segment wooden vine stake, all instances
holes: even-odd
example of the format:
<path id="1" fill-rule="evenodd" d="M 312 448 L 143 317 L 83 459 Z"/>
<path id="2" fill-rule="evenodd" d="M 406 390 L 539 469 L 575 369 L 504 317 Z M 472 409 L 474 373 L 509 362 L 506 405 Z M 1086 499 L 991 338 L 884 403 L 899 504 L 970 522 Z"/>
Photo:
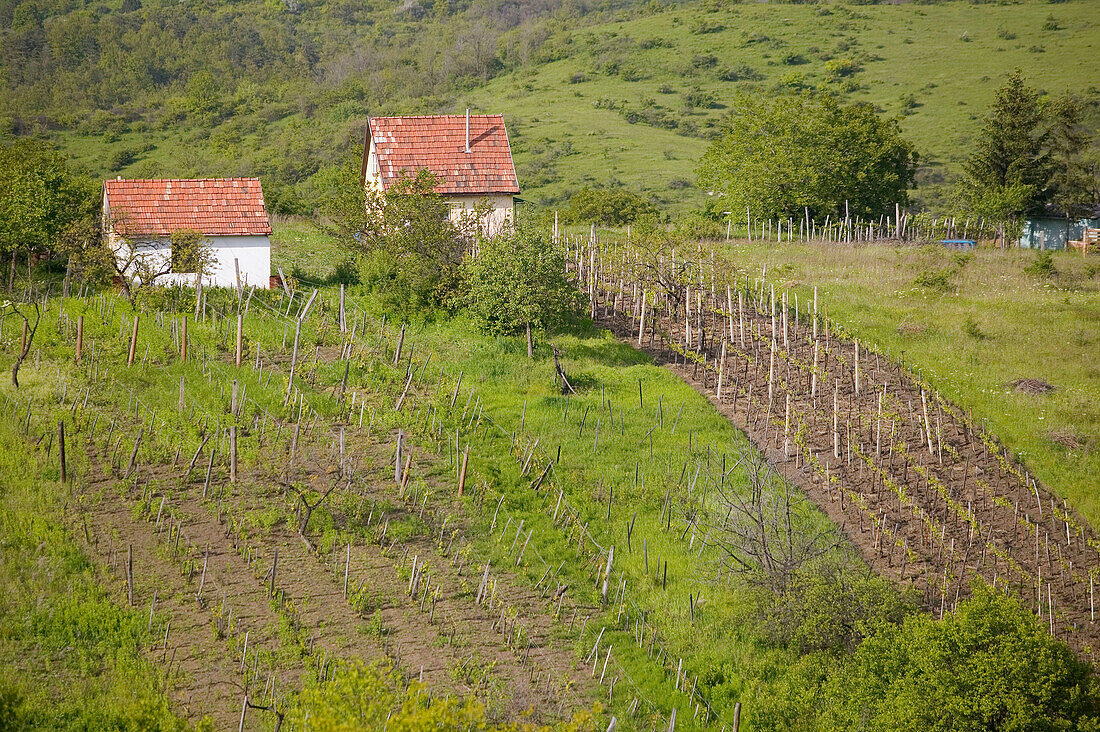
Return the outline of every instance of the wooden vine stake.
<path id="1" fill-rule="evenodd" d="M 188 343 L 188 320 L 185 316 L 182 320 L 182 325 L 180 341 L 180 359 L 181 363 L 186 363 L 187 359 Z"/>
<path id="2" fill-rule="evenodd" d="M 128 544 L 126 573 L 127 581 L 128 598 L 129 606 L 133 607 L 134 603 L 133 570 L 133 562 L 132 543 Z"/>
<path id="3" fill-rule="evenodd" d="M 139 316 L 135 314 L 127 361 L 127 366 L 131 367 L 133 363 L 135 356 L 138 332 L 139 324 Z"/>
<path id="4" fill-rule="evenodd" d="M 83 334 L 84 326 L 84 315 L 79 315 L 77 321 L 76 351 L 75 358 L 77 364 L 81 363 L 82 357 Z"/>
<path id="5" fill-rule="evenodd" d="M 232 483 L 237 483 L 237 460 L 238 456 L 237 447 L 237 427 L 232 425 L 229 429 L 230 447 L 230 479 Z"/>
<path id="6" fill-rule="evenodd" d="M 466 445 L 463 452 L 458 484 L 458 496 L 461 497 L 464 492 L 464 487 L 466 479 L 469 451 L 469 445 Z"/>
<path id="7" fill-rule="evenodd" d="M 65 437 L 64 420 L 58 422 L 58 443 L 59 451 L 60 473 L 60 479 L 63 485 L 67 480 L 67 469 L 66 460 Z"/>
<path id="8" fill-rule="evenodd" d="M 243 326 L 244 314 L 242 310 L 238 310 L 237 317 L 237 321 L 235 363 L 236 367 L 240 368 L 242 364 L 243 352 Z"/>
<path id="9" fill-rule="evenodd" d="M 402 465 L 404 434 L 402 430 L 398 430 L 395 453 L 395 483 L 400 485 L 402 481 Z"/>
<path id="10" fill-rule="evenodd" d="M 839 421 L 839 390 L 838 381 L 834 381 L 834 388 L 833 417 L 833 434 L 834 458 L 839 460 L 840 456 Z"/>

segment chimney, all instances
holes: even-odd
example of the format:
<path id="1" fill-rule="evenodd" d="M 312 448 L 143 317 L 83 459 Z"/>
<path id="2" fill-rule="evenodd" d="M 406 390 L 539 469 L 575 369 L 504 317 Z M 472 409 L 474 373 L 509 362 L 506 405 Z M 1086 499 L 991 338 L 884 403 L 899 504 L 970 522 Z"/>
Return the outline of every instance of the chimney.
<path id="1" fill-rule="evenodd" d="M 467 153 L 471 152 L 470 145 L 470 112 L 469 108 L 466 109 L 465 132 L 465 152 Z"/>

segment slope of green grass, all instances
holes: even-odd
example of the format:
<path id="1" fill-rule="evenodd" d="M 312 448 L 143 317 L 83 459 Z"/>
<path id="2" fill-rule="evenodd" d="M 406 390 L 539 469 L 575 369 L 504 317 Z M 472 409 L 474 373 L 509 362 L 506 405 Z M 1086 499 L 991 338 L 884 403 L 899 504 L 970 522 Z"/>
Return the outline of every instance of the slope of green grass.
<path id="1" fill-rule="evenodd" d="M 804 306 L 816 285 L 830 316 L 880 352 L 898 358 L 911 370 L 920 373 L 948 398 L 972 413 L 1050 488 L 1080 511 L 1095 526 L 1100 526 L 1100 499 L 1095 490 L 1100 468 L 1100 263 L 1090 262 L 1073 253 L 1054 253 L 1055 276 L 1040 278 L 1025 271 L 1037 255 L 1019 250 L 976 250 L 972 256 L 933 246 L 903 248 L 781 245 L 740 242 L 723 248 L 729 263 L 751 277 L 758 276 L 766 264 L 769 278 L 794 289 Z M 1055 389 L 1047 394 L 1021 393 L 1009 384 L 1024 377 L 1049 382 Z"/>
<path id="2" fill-rule="evenodd" d="M 185 82 L 199 68 L 218 68 L 224 58 L 187 58 L 177 81 L 149 90 L 123 89 L 129 101 L 109 110 L 81 109 L 82 100 L 63 105 L 43 90 L 38 112 L 50 114 L 51 134 L 95 176 L 144 177 L 261 175 L 272 209 L 303 212 L 317 203 L 310 176 L 342 159 L 360 139 L 368 115 L 460 112 L 464 109 L 506 114 L 524 198 L 553 207 L 584 185 L 626 185 L 678 211 L 700 206 L 706 195 L 694 186 L 696 165 L 734 94 L 741 90 L 770 94 L 782 89 L 823 88 L 847 100 L 872 102 L 889 115 L 903 115 L 902 128 L 922 156 L 918 195 L 925 204 L 943 203 L 946 181 L 959 172 L 995 90 L 1013 68 L 1020 67 L 1029 83 L 1056 95 L 1070 91 L 1086 99 L 1092 127 L 1100 116 L 1100 48 L 1094 0 L 990 4 L 957 0 L 927 4 L 729 4 L 698 0 L 672 6 L 634 6 L 579 15 L 535 15 L 500 40 L 496 58 L 481 60 L 492 73 L 464 74 L 421 51 L 424 37 L 442 36 L 457 64 L 466 59 L 477 9 L 458 17 L 419 21 L 377 8 L 367 11 L 371 23 L 335 30 L 326 5 L 303 9 L 294 30 L 315 40 L 318 58 L 287 77 L 245 70 L 218 80 L 211 99 L 199 100 Z M 379 49 L 368 59 L 355 57 L 355 33 L 365 33 Z M 15 85 L 11 93 L 25 115 L 31 91 Z M 216 112 L 188 109 L 212 104 Z M 71 78 L 58 70 L 59 84 Z"/>
<path id="3" fill-rule="evenodd" d="M 868 101 L 891 115 L 904 115 L 901 128 L 922 155 L 921 183 L 933 183 L 958 172 L 998 86 L 1013 68 L 1020 67 L 1030 84 L 1056 95 L 1072 92 L 1090 100 L 1094 120 L 1100 92 L 1095 80 L 1100 69 L 1100 37 L 1096 32 L 1096 3 L 1086 0 L 1061 3 L 980 4 L 960 2 L 850 6 L 835 4 L 800 5 L 692 3 L 637 19 L 597 26 L 551 40 L 562 59 L 501 76 L 467 96 L 475 108 L 505 112 L 513 131 L 513 144 L 526 196 L 551 203 L 584 184 L 625 184 L 677 204 L 698 204 L 703 193 L 681 185 L 684 180 L 694 181 L 694 169 L 707 141 L 679 134 L 687 124 L 703 136 L 716 129 L 729 97 L 740 89 L 767 92 L 775 88 L 821 87 L 852 101 Z M 644 114 L 647 107 L 678 129 L 670 130 L 627 121 L 626 113 Z"/>

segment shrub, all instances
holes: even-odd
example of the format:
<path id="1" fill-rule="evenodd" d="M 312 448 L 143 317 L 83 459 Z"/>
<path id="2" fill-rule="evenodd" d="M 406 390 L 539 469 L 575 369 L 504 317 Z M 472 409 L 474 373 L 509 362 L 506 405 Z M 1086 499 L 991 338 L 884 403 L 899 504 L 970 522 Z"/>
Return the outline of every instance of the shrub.
<path id="1" fill-rule="evenodd" d="M 1028 274 L 1038 278 L 1044 279 L 1052 277 L 1056 272 L 1052 256 L 1052 252 L 1048 250 L 1038 250 L 1033 261 L 1026 266 L 1024 271 Z"/>
<path id="2" fill-rule="evenodd" d="M 658 210 L 651 202 L 638 194 L 621 188 L 609 189 L 595 189 L 586 187 L 571 197 L 568 208 L 564 212 L 566 222 L 581 223 L 594 223 L 612 226 L 629 224 L 643 218 L 655 218 Z"/>
<path id="3" fill-rule="evenodd" d="M 844 673 L 835 674 L 827 688 L 826 728 L 839 729 L 909 730 L 913 729 L 960 730 L 994 729 L 1018 730 L 1096 729 L 1097 702 L 1090 680 L 1090 666 L 1077 659 L 1066 644 L 1050 636 L 1033 615 L 1013 599 L 983 586 L 976 588 L 974 597 L 961 603 L 939 623 L 924 614 L 911 615 L 901 626 L 887 626 L 860 645 Z"/>

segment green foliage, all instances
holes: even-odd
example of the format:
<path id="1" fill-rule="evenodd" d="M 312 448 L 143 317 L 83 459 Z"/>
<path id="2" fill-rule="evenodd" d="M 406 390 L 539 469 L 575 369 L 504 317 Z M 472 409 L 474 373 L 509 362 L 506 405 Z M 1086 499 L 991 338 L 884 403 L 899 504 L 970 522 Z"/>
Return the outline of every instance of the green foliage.
<path id="1" fill-rule="evenodd" d="M 964 323 L 963 330 L 969 337 L 977 341 L 987 340 L 990 336 L 983 331 L 977 322 L 972 318 L 968 317 Z"/>
<path id="2" fill-rule="evenodd" d="M 878 216 L 885 208 L 908 201 L 908 188 L 913 184 L 916 153 L 902 137 L 897 121 L 881 118 L 869 104 L 842 105 L 830 96 L 810 93 L 796 94 L 787 93 L 765 98 L 743 94 L 736 96 L 720 137 L 712 143 L 704 155 L 698 171 L 701 187 L 715 193 L 708 206 L 718 216 L 727 212 L 740 219 L 748 207 L 753 218 L 784 216 L 802 217 L 806 208 L 817 218 L 843 213 L 846 200 L 853 216 Z"/>
<path id="3" fill-rule="evenodd" d="M 192 229 L 181 229 L 172 232 L 170 237 L 171 253 L 171 270 L 175 273 L 200 273 L 204 275 L 208 274 L 216 261 L 216 256 L 212 249 L 206 245 L 206 240 L 202 232 Z"/>
<path id="4" fill-rule="evenodd" d="M 150 642 L 147 632 L 148 612 L 121 607 L 107 591 L 109 585 L 69 536 L 63 525 L 64 494 L 57 490 L 57 468 L 40 452 L 29 450 L 22 434 L 11 419 L 0 426 L 0 492 L 5 508 L 0 520 L 0 730 L 184 730 L 188 726 L 173 714 L 155 669 L 143 657 L 143 650 Z"/>
<path id="5" fill-rule="evenodd" d="M 911 593 L 901 594 L 884 579 L 875 575 L 857 561 L 827 561 L 799 574 L 787 591 L 763 601 L 758 607 L 760 625 L 772 640 L 805 654 L 817 651 L 848 653 L 881 628 L 900 622 L 918 610 L 917 599 Z"/>
<path id="6" fill-rule="evenodd" d="M 511 335 L 531 326 L 552 330 L 579 309 L 579 293 L 566 276 L 566 264 L 563 250 L 542 232 L 531 228 L 524 228 L 481 240 L 476 255 L 468 257 L 463 267 L 463 277 L 466 290 L 464 300 L 483 328 L 492 335 Z"/>
<path id="7" fill-rule="evenodd" d="M 1044 116 L 1037 91 L 1025 84 L 1021 71 L 1017 68 L 996 92 L 993 105 L 980 132 L 966 167 L 970 203 L 975 210 L 982 209 L 992 218 L 1002 220 L 1030 209 L 1040 202 L 1049 174 L 1049 163 L 1046 148 L 1048 138 L 1044 126 Z"/>
<path id="8" fill-rule="evenodd" d="M 1025 267 L 1025 271 L 1030 275 L 1042 279 L 1047 279 L 1053 276 L 1056 272 L 1053 260 L 1052 252 L 1049 250 L 1037 250 L 1035 254 L 1034 260 Z"/>
<path id="9" fill-rule="evenodd" d="M 654 218 L 657 214 L 657 209 L 651 202 L 639 194 L 620 188 L 592 188 L 586 186 L 570 198 L 569 205 L 563 212 L 563 223 L 593 223 L 611 226 L 619 226 L 633 223 L 644 218 Z"/>
<path id="10" fill-rule="evenodd" d="M 489 731 L 555 729 L 571 732 L 595 729 L 595 710 L 578 710 L 571 719 L 552 728 L 531 725 L 527 723 L 496 723 L 488 720 L 484 706 L 472 697 L 463 698 L 454 696 L 431 697 L 418 683 L 404 689 L 396 672 L 376 665 L 367 666 L 360 662 L 353 664 L 337 663 L 333 681 L 322 684 L 311 676 L 293 708 L 287 712 L 285 721 L 293 729 L 309 729 L 339 732 L 372 729 L 386 729 L 395 732 L 415 732 L 426 729 L 443 730 L 485 730 Z"/>
<path id="11" fill-rule="evenodd" d="M 65 158 L 45 143 L 31 139 L 21 139 L 9 145 L 0 145 L 0 218 L 0 251 L 11 252 L 18 248 L 40 250 L 52 248 L 63 233 L 94 219 L 98 200 L 96 182 L 71 172 Z"/>
<path id="12" fill-rule="evenodd" d="M 1092 693 L 1089 667 L 1039 625 L 1033 614 L 999 592 L 978 587 L 973 598 L 962 602 L 939 623 L 924 615 L 910 616 L 901 626 L 887 626 L 859 646 L 845 672 L 834 676 L 828 688 L 831 703 L 824 717 L 829 728 L 895 730 L 1051 730 L 1095 728 L 1098 710 Z"/>
<path id="13" fill-rule="evenodd" d="M 466 247 L 466 236 L 449 218 L 449 204 L 434 190 L 440 181 L 429 171 L 421 168 L 413 177 L 403 176 L 384 191 L 364 187 L 355 161 L 362 156 L 358 154 L 326 177 L 323 212 L 326 218 L 325 230 L 340 241 L 347 251 L 360 254 L 358 280 L 379 296 L 385 307 L 405 318 L 424 313 L 448 302 L 457 291 L 461 263 Z"/>

